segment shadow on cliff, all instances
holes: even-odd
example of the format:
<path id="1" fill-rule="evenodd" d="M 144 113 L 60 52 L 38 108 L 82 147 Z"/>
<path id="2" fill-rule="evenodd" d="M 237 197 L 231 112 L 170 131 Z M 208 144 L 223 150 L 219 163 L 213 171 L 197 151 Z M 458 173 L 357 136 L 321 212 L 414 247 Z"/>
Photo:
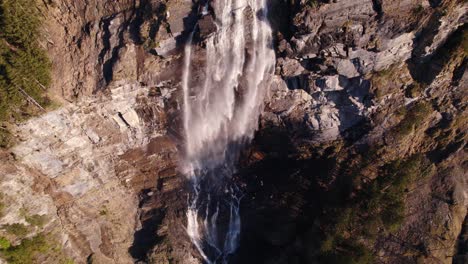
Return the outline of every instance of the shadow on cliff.
<path id="1" fill-rule="evenodd" d="M 241 204 L 242 227 L 240 247 L 230 263 L 310 263 L 313 259 L 310 250 L 317 250 L 320 233 L 320 225 L 319 220 L 327 208 L 338 208 L 348 200 L 353 190 L 353 177 L 343 177 L 345 168 L 337 158 L 338 149 L 336 145 L 310 147 L 310 143 L 298 142 L 298 138 L 287 128 L 267 124 L 260 128 L 249 150 L 245 152 L 242 161 L 242 168 L 237 176 L 245 188 L 245 195 Z M 305 151 L 308 144 L 310 149 Z"/>
<path id="2" fill-rule="evenodd" d="M 154 209 L 144 213 L 145 214 L 140 221 L 142 222 L 142 228 L 134 234 L 134 241 L 132 245 L 129 249 L 129 252 L 132 257 L 137 260 L 142 261 L 146 260 L 148 254 L 151 249 L 157 244 L 161 242 L 163 238 L 158 236 L 157 232 L 160 227 L 165 216 L 164 210 L 158 209 Z"/>
<path id="3" fill-rule="evenodd" d="M 199 11 L 200 11 L 201 6 L 205 4 L 207 0 L 192 0 L 192 7 L 190 12 L 187 16 L 183 18 L 183 30 L 180 35 L 175 38 L 176 42 L 176 47 L 180 48 L 184 46 L 184 45 L 187 41 L 191 33 L 195 30 L 198 23 L 199 22 L 197 22 L 200 17 Z"/>
<path id="4" fill-rule="evenodd" d="M 436 21 L 430 23 L 423 29 L 415 40 L 413 47 L 413 51 L 411 59 L 407 63 L 411 74 L 414 80 L 427 85 L 432 83 L 450 61 L 457 50 L 464 42 L 465 35 L 468 28 L 467 24 L 461 26 L 448 37 L 446 42 L 438 47 L 431 55 L 424 56 L 425 48 L 431 44 L 438 31 L 434 31 L 434 28 L 438 28 L 440 23 L 439 19 L 442 14 L 436 13 L 431 17 L 431 21 Z M 458 72 L 463 72 L 466 65 L 466 59 L 462 66 L 463 69 L 455 69 L 455 72 L 453 82 L 457 82 L 463 75 Z"/>

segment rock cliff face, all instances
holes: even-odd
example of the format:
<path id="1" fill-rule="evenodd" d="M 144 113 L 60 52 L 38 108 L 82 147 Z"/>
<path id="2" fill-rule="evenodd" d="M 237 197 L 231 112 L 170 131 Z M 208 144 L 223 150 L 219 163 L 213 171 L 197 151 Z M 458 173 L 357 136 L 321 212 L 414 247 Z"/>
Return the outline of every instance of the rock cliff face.
<path id="1" fill-rule="evenodd" d="M 240 256 L 241 262 L 251 260 L 247 254 L 255 249 L 258 254 L 257 262 L 268 260 L 272 263 L 346 263 L 352 261 L 363 263 L 373 262 L 394 263 L 456 263 L 466 261 L 466 256 L 455 245 L 467 212 L 467 186 L 463 147 L 466 143 L 465 126 L 456 120 L 466 120 L 466 105 L 460 102 L 466 98 L 466 49 L 459 45 L 466 45 L 466 4 L 455 1 L 428 2 L 422 1 L 343 1 L 329 3 L 299 4 L 290 1 L 288 10 L 296 10 L 292 14 L 283 12 L 286 4 L 278 1 L 271 18 L 285 16 L 284 21 L 292 21 L 289 28 L 277 23 L 277 73 L 281 78 L 275 79 L 262 121 L 262 125 L 246 166 L 248 175 L 255 175 L 255 180 L 248 180 L 250 202 L 245 200 L 244 219 L 246 223 Z M 385 200 L 376 197 L 372 188 L 379 188 L 379 181 L 388 181 L 379 194 L 391 195 L 392 183 L 387 170 L 404 170 L 392 166 L 396 163 L 412 161 L 417 156 L 429 160 L 429 165 L 418 168 L 432 171 L 422 179 L 408 181 L 399 195 L 403 196 L 399 209 L 386 212 Z M 398 214 L 402 214 L 397 226 L 392 227 L 387 220 Z M 379 205 L 374 208 L 369 203 L 378 201 Z M 371 251 L 361 251 L 360 245 Z"/>
<path id="2" fill-rule="evenodd" d="M 50 56 L 54 65 L 54 75 L 61 78 L 54 78 L 54 82 L 51 88 L 51 93 L 64 99 L 71 100 L 103 90 L 112 82 L 123 79 L 127 81 L 146 81 L 152 83 L 157 83 L 161 81 L 153 73 L 160 73 L 166 64 L 159 58 L 148 54 L 169 56 L 176 48 L 176 44 L 190 19 L 192 5 L 191 1 L 168 1 L 146 0 L 132 1 L 128 0 L 110 1 L 45 1 L 40 7 L 45 17 L 44 44 L 48 48 Z M 176 71 L 167 71 L 171 74 Z"/>
<path id="3" fill-rule="evenodd" d="M 34 262 L 62 263 L 70 258 L 76 263 L 132 263 L 138 260 L 145 260 L 156 244 L 161 252 L 171 252 L 171 255 L 151 256 L 156 262 L 160 259 L 170 259 L 198 262 L 190 255 L 191 249 L 183 227 L 185 201 L 183 179 L 177 175 L 177 145 L 181 143 L 178 131 L 178 67 L 180 54 L 176 45 L 184 30 L 185 20 L 191 13 L 192 3 L 184 1 L 163 2 L 159 1 L 44 1 L 37 5 L 45 17 L 43 45 L 47 47 L 53 63 L 53 83 L 49 92 L 62 106 L 55 110 L 18 126 L 15 132 L 17 145 L 9 150 L 2 150 L 2 171 L 6 175 L 1 179 L 3 236 L 17 246 L 27 237 L 46 235 L 51 247 L 64 252 L 58 255 L 51 250 L 42 253 L 32 249 Z M 27 230 L 21 234 L 13 234 L 6 229 L 13 224 Z M 43 219 L 39 227 L 29 222 L 32 216 Z"/>
<path id="4" fill-rule="evenodd" d="M 233 263 L 447 263 L 464 263 L 468 258 L 466 245 L 468 193 L 466 153 L 467 43 L 466 23 L 468 6 L 465 1 L 385 0 L 356 1 L 352 0 L 318 1 L 272 0 L 269 18 L 275 33 L 276 70 L 254 142 L 241 159 L 241 169 L 236 177 L 245 194 L 241 210 L 243 226 L 241 244 Z M 215 14 L 200 15 L 200 1 L 172 0 L 40 1 L 39 8 L 45 18 L 43 44 L 47 49 L 54 66 L 50 94 L 62 104 L 58 109 L 18 125 L 15 132 L 18 143 L 10 150 L 0 150 L 1 192 L 0 236 L 18 245 L 23 238 L 45 234 L 59 251 L 35 252 L 34 262 L 59 263 L 71 258 L 76 263 L 201 263 L 185 232 L 186 180 L 177 172 L 178 150 L 183 143 L 180 126 L 180 85 L 182 48 L 186 37 L 198 21 L 195 39 L 195 63 L 203 63 L 205 38 L 215 31 Z M 7 231 L 16 224 L 27 231 L 20 233 Z M 44 219 L 40 225 L 34 223 L 33 217 Z"/>
<path id="5" fill-rule="evenodd" d="M 11 154 L 1 171 L 7 172 L 2 181 L 2 189 L 3 199 L 7 199 L 10 205 L 4 211 L 3 224 L 22 223 L 28 225 L 25 221 L 29 215 L 45 215 L 47 220 L 43 230 L 39 229 L 34 232 L 46 231 L 59 234 L 59 240 L 68 254 L 79 262 L 92 259 L 99 263 L 128 263 L 133 261 L 128 252 L 134 241 L 134 234 L 139 225 L 138 216 L 145 211 L 138 211 L 139 195 L 151 196 L 151 189 L 168 190 L 178 181 L 173 178 L 177 159 L 175 142 L 167 136 L 166 121 L 163 111 L 165 103 L 163 97 L 148 96 L 148 89 L 142 87 L 137 83 L 127 83 L 113 88 L 108 87 L 110 95 L 83 99 L 78 103 L 65 106 L 19 126 L 17 133 L 20 143 L 10 150 Z"/>

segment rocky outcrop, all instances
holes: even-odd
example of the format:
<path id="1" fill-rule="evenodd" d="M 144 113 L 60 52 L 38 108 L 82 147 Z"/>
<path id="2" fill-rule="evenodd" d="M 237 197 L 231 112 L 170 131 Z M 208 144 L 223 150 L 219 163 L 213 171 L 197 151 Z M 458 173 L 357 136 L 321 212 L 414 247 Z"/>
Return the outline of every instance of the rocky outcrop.
<path id="1" fill-rule="evenodd" d="M 86 3 L 73 1 L 48 1 L 42 8 L 42 12 L 46 18 L 44 43 L 48 48 L 53 65 L 53 75 L 62 77 L 54 79 L 51 89 L 52 94 L 69 100 L 82 95 L 89 95 L 93 92 L 105 86 L 109 79 L 112 72 L 112 63 L 116 60 L 123 41 L 125 26 L 129 23 L 135 7 L 133 1 L 95 1 Z"/>
<path id="2" fill-rule="evenodd" d="M 177 159 L 175 142 L 168 137 L 166 119 L 164 113 L 165 101 L 164 97 L 148 97 L 149 90 L 135 83 L 128 83 L 109 89 L 110 95 L 85 99 L 75 104 L 70 104 L 40 117 L 29 121 L 18 128 L 19 143 L 11 151 L 14 159 L 9 162 L 9 172 L 2 181 L 2 191 L 4 198 L 12 202 L 2 220 L 3 223 L 25 223 L 18 207 L 23 205 L 28 214 L 37 214 L 49 217 L 44 229 L 57 229 L 65 251 L 79 263 L 89 258 L 98 263 L 131 263 L 132 259 L 127 251 L 134 242 L 134 233 L 139 225 L 139 194 L 144 190 L 158 188 L 158 192 L 180 188 L 174 169 Z"/>
<path id="3" fill-rule="evenodd" d="M 414 58 L 415 52 L 414 47 L 426 45 L 424 49 L 429 53 L 434 50 L 433 45 L 439 46 L 447 40 L 448 36 L 465 22 L 466 4 L 454 8 L 456 1 L 448 1 L 441 7 L 447 15 L 440 17 L 440 27 L 433 30 L 438 32 L 431 42 L 423 41 L 419 35 L 424 33 L 424 24 L 432 14 L 441 10 L 430 8 L 428 3 L 420 3 L 416 1 L 406 1 L 396 4 L 390 1 L 347 1 L 343 0 L 314 7 L 304 6 L 298 10 L 293 20 L 293 34 L 290 39 L 279 37 L 277 47 L 278 56 L 277 65 L 277 72 L 287 84 L 290 92 L 277 93 L 279 85 L 285 91 L 283 83 L 272 85 L 273 98 L 268 103 L 273 112 L 278 113 L 278 108 L 282 108 L 280 97 L 289 97 L 298 92 L 296 89 L 304 90 L 313 97 L 311 105 L 325 113 L 319 118 L 313 118 L 314 114 L 304 108 L 299 108 L 291 115 L 301 115 L 304 123 L 309 123 L 309 130 L 330 131 L 325 133 L 319 133 L 317 140 L 324 136 L 325 141 L 339 138 L 339 132 L 343 133 L 348 129 L 366 120 L 385 103 L 377 101 L 371 89 L 372 75 L 376 72 L 384 72 L 401 63 Z M 418 81 L 413 71 L 409 81 L 405 81 L 404 86 L 412 84 L 411 78 Z M 415 17 L 421 18 L 419 22 L 415 21 Z M 267 118 L 272 118 L 269 112 Z"/>
<path id="4" fill-rule="evenodd" d="M 176 42 L 180 42 L 187 25 L 191 24 L 192 3 L 188 1 L 168 1 L 146 0 L 138 1 L 120 0 L 118 1 L 44 1 L 41 10 L 46 19 L 43 41 L 49 52 L 53 65 L 53 75 L 61 78 L 53 78 L 51 93 L 58 99 L 72 100 L 82 96 L 86 96 L 103 89 L 112 82 L 124 79 L 128 81 L 140 80 L 140 76 L 151 73 L 158 73 L 160 68 L 153 69 L 155 58 L 149 54 L 167 56 L 176 49 Z"/>
<path id="5" fill-rule="evenodd" d="M 456 242 L 466 215 L 466 182 L 463 175 L 463 148 L 466 144 L 466 135 L 457 120 L 465 118 L 465 107 L 457 102 L 467 95 L 459 91 L 462 79 L 466 74 L 466 54 L 461 47 L 461 36 L 466 33 L 466 5 L 456 1 L 397 1 L 315 1 L 314 5 L 289 5 L 295 12 L 293 26 L 277 35 L 277 77 L 273 80 L 259 132 L 247 162 L 247 175 L 255 175 L 255 179 L 245 178 L 251 188 L 244 207 L 254 225 L 245 227 L 245 233 L 256 232 L 256 238 L 243 237 L 246 247 L 240 251 L 241 262 L 246 261 L 250 249 L 264 247 L 257 262 L 268 258 L 273 263 L 336 263 L 351 259 L 365 263 L 377 261 L 384 263 L 451 263 L 457 249 Z M 359 214 L 353 203 L 362 204 L 370 195 L 366 187 L 376 179 L 385 178 L 385 168 L 396 161 L 410 160 L 416 154 L 429 159 L 433 170 L 428 178 L 408 185 L 404 195 L 404 219 L 396 232 L 389 232 L 382 226 L 373 238 L 358 231 L 362 226 L 370 234 L 374 219 L 367 219 L 371 209 L 364 209 L 363 215 L 350 217 L 332 211 L 345 212 L 347 207 Z M 351 237 L 371 250 L 368 259 L 362 250 L 331 238 L 337 229 L 340 234 L 338 240 L 345 241 Z M 433 137 L 434 133 L 448 133 L 441 137 Z M 347 249 L 360 254 L 355 255 L 346 253 Z M 424 106 L 426 101 L 431 105 L 430 110 Z M 272 221 L 271 215 L 282 216 Z M 279 10 L 272 10 L 277 14 L 285 14 Z M 285 253 L 268 255 L 280 251 Z"/>
<path id="6" fill-rule="evenodd" d="M 169 259 L 198 261 L 189 254 L 192 250 L 189 240 L 185 238 L 183 210 L 185 203 L 185 179 L 177 174 L 178 147 L 181 137 L 178 131 L 178 95 L 177 89 L 180 48 L 187 27 L 191 25 L 192 2 L 181 1 L 43 1 L 39 7 L 45 18 L 43 43 L 47 48 L 53 63 L 53 83 L 49 93 L 62 105 L 56 110 L 17 126 L 15 133 L 18 144 L 7 153 L 2 151 L 2 171 L 8 172 L 1 181 L 2 206 L 8 200 L 0 219 L 1 227 L 19 226 L 26 232 L 12 236 L 7 229 L 0 230 L 0 235 L 17 245 L 29 237 L 46 235 L 64 254 L 57 257 L 53 251 L 35 252 L 31 256 L 47 259 L 46 263 L 64 263 L 64 258 L 73 259 L 75 263 L 131 263 L 151 257 L 156 261 Z M 31 216 L 47 219 L 39 228 L 28 222 Z M 154 246 L 164 240 L 165 246 Z"/>

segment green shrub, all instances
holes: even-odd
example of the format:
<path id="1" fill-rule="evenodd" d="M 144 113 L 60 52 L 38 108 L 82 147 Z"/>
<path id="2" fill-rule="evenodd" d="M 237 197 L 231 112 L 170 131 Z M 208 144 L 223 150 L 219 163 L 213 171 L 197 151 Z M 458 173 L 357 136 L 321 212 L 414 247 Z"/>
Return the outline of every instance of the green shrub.
<path id="1" fill-rule="evenodd" d="M 393 133 L 400 139 L 410 134 L 417 128 L 421 126 L 425 121 L 427 116 L 429 116 L 432 112 L 432 108 L 429 103 L 424 101 L 420 101 L 410 108 L 406 110 L 405 116 L 395 128 L 394 126 Z"/>
<path id="2" fill-rule="evenodd" d="M 33 39 L 37 37 L 40 24 L 39 14 L 37 9 L 33 0 L 3 0 L 1 5 L 2 9 L 2 18 L 1 25 L 3 30 L 2 37 L 6 39 L 10 44 L 26 48 L 30 46 L 29 42 Z"/>
<path id="3" fill-rule="evenodd" d="M 322 242 L 320 248 L 320 252 L 323 254 L 327 254 L 334 251 L 335 245 L 335 237 L 331 235 L 328 235 Z"/>
<path id="4" fill-rule="evenodd" d="M 319 0 L 307 0 L 307 5 L 308 5 L 313 8 L 317 8 L 318 7 L 320 3 L 319 4 Z"/>
<path id="5" fill-rule="evenodd" d="M 159 47 L 160 43 L 148 38 L 143 44 L 143 47 L 145 51 L 149 51 L 158 47 Z"/>
<path id="6" fill-rule="evenodd" d="M 371 216 L 367 219 L 366 220 L 366 224 L 364 229 L 363 230 L 363 236 L 367 238 L 367 239 L 374 240 L 377 236 L 382 225 L 382 223 L 379 216 Z"/>
<path id="7" fill-rule="evenodd" d="M 10 244 L 9 240 L 3 237 L 0 237 L 0 250 L 5 250 L 9 248 L 10 248 L 11 244 Z"/>
<path id="8" fill-rule="evenodd" d="M 332 252 L 329 252 L 326 254 L 321 255 L 319 259 L 319 263 L 323 263 L 336 264 L 338 263 L 343 264 L 369 264 L 374 263 L 374 257 L 372 251 L 367 248 L 366 246 L 360 243 L 355 240 L 349 239 L 350 240 L 343 241 L 338 245 L 340 249 L 339 251 L 336 250 Z"/>
<path id="9" fill-rule="evenodd" d="M 3 228 L 9 233 L 19 237 L 23 237 L 27 235 L 29 230 L 28 230 L 27 226 L 24 225 L 19 223 L 16 223 L 12 224 L 4 225 Z"/>
<path id="10" fill-rule="evenodd" d="M 362 240 L 373 242 L 380 233 L 385 234 L 397 232 L 400 228 L 405 218 L 405 205 L 406 193 L 418 181 L 423 179 L 432 171 L 429 160 L 422 154 L 416 154 L 403 160 L 394 160 L 381 167 L 377 178 L 363 185 L 353 198 L 348 201 L 343 207 L 331 209 L 324 219 L 323 237 L 319 249 L 319 263 L 373 263 L 373 252 L 363 244 L 356 242 Z"/>
<path id="11" fill-rule="evenodd" d="M 412 9 L 413 16 L 414 15 L 416 17 L 420 16 L 424 11 L 424 7 L 420 4 L 416 6 Z"/>
<path id="12" fill-rule="evenodd" d="M 353 257 L 351 261 L 351 263 L 356 264 L 368 264 L 375 263 L 374 260 L 374 256 L 371 250 L 370 250 L 364 245 L 353 241 L 353 242 L 350 246 L 350 248 L 353 253 Z"/>
<path id="13" fill-rule="evenodd" d="M 34 226 L 41 227 L 45 224 L 47 220 L 47 216 L 43 215 L 40 215 L 36 214 L 31 216 L 26 216 L 25 219 L 28 223 Z"/>
<path id="14" fill-rule="evenodd" d="M 7 261 L 8 263 L 13 264 L 30 264 L 34 263 L 34 259 L 38 253 L 44 253 L 48 251 L 50 247 L 45 236 L 41 234 L 29 239 L 23 239 L 19 245 L 11 247 L 1 252 L 3 256 Z"/>
<path id="15" fill-rule="evenodd" d="M 57 242 L 54 237 L 49 234 L 41 233 L 31 238 L 23 239 L 19 245 L 6 247 L 0 250 L 0 255 L 10 264 L 21 264 L 44 263 L 55 263 L 74 264 L 73 260 L 64 254 L 63 249 Z"/>
<path id="16" fill-rule="evenodd" d="M 422 154 L 416 154 L 404 160 L 396 160 L 385 166 L 382 172 L 383 175 L 376 180 L 377 188 L 383 190 L 378 198 L 378 202 L 380 205 L 380 218 L 386 230 L 390 232 L 394 232 L 398 230 L 404 219 L 405 206 L 404 201 L 408 189 L 418 180 L 425 176 L 425 168 L 428 167 L 428 163 Z"/>
<path id="17" fill-rule="evenodd" d="M 353 213 L 352 214 L 353 209 L 351 208 L 346 208 L 337 216 L 335 226 L 335 232 L 338 234 L 342 234 L 348 231 L 349 230 L 351 225 L 354 218 Z"/>
<path id="18" fill-rule="evenodd" d="M 403 201 L 399 200 L 398 200 L 394 202 L 390 202 L 386 204 L 381 213 L 381 218 L 382 222 L 386 229 L 387 230 L 392 233 L 397 231 L 400 227 L 404 220 L 404 215 L 405 207 Z"/>
<path id="19" fill-rule="evenodd" d="M 11 133 L 7 129 L 2 127 L 0 123 L 0 148 L 6 148 L 10 146 L 11 138 Z M 0 108 L 0 112 L 2 111 Z M 1 105 L 1 100 L 0 103 Z"/>
<path id="20" fill-rule="evenodd" d="M 404 71 L 404 69 L 400 67 L 401 66 L 396 64 L 390 66 L 387 68 L 377 72 L 373 73 L 370 80 L 372 85 L 371 91 L 375 96 L 375 98 L 380 100 L 385 96 L 391 93 L 399 90 L 401 86 L 401 83 L 404 83 L 402 71 Z"/>
<path id="21" fill-rule="evenodd" d="M 417 82 L 414 82 L 414 83 L 408 86 L 405 92 L 406 97 L 415 98 L 421 95 L 425 88 L 425 85 Z"/>

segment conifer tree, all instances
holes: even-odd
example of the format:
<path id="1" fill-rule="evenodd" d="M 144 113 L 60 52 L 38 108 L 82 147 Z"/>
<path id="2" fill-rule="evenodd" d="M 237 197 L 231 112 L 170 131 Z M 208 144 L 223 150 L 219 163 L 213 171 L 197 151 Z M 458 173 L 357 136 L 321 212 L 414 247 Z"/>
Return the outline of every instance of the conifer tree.
<path id="1" fill-rule="evenodd" d="M 45 52 L 39 45 L 37 39 L 38 39 L 41 22 L 40 15 L 35 0 L 0 0 L 0 121 L 10 121 L 18 118 L 18 113 L 30 113 L 36 105 L 31 103 L 32 100 L 42 107 L 45 107 L 49 101 L 45 94 L 45 89 L 50 83 L 50 72 L 51 64 Z"/>

